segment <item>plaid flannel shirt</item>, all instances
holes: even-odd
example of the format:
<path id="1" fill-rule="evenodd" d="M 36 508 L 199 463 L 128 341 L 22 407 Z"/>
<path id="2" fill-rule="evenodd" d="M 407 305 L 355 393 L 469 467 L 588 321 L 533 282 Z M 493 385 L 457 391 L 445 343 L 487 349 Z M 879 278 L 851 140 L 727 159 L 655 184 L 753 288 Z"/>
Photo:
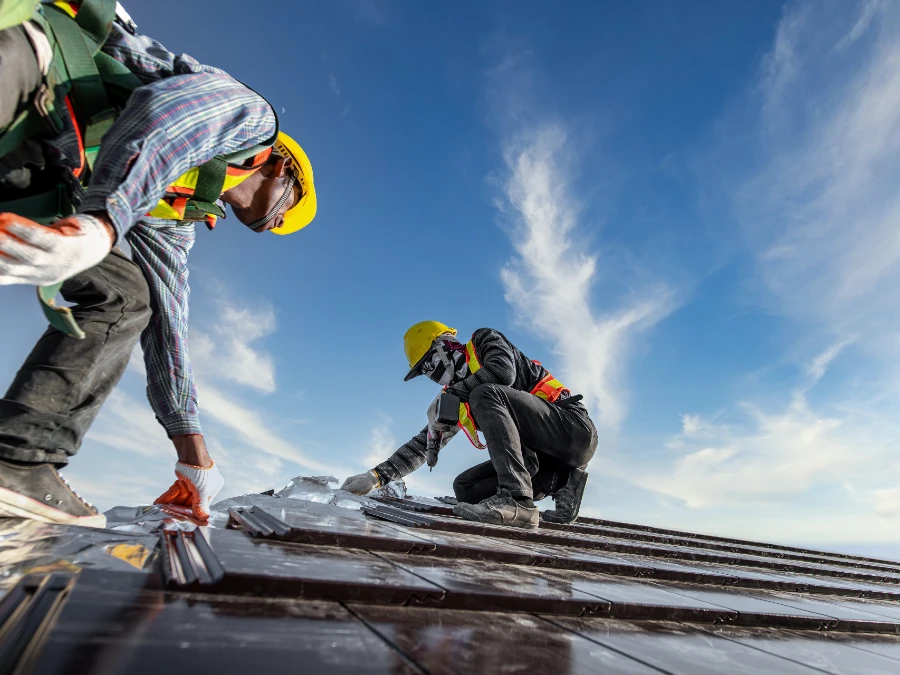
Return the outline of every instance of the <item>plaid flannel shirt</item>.
<path id="1" fill-rule="evenodd" d="M 202 433 L 188 347 L 188 255 L 195 238 L 194 225 L 145 216 L 178 176 L 218 155 L 238 151 L 260 144 L 273 135 L 277 126 L 274 111 L 264 99 L 220 70 L 202 65 L 187 55 L 176 56 L 148 37 L 130 34 L 116 23 L 103 49 L 134 72 L 146 84 L 134 91 L 124 110 L 104 138 L 90 184 L 78 212 L 107 211 L 118 233 L 131 245 L 132 257 L 149 282 L 153 316 L 141 339 L 147 373 L 149 400 L 157 418 L 170 435 Z"/>

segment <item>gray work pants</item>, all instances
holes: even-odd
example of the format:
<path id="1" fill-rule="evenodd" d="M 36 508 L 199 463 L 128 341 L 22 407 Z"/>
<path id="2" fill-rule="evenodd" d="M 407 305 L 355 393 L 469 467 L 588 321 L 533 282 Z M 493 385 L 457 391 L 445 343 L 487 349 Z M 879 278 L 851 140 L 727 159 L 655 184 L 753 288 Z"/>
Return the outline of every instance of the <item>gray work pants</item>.
<path id="1" fill-rule="evenodd" d="M 133 349 L 150 318 L 149 289 L 141 270 L 118 249 L 114 249 L 100 264 L 67 280 L 60 291 L 64 299 L 75 304 L 72 309 L 75 318 L 86 334 L 85 340 L 76 340 L 51 327 L 41 337 L 18 372 L 0 404 L 0 458 L 25 463 L 51 463 L 62 467 L 75 454 L 101 406 L 123 375 Z M 0 106 L 0 130 L 11 121 L 19 104 L 31 99 L 29 87 L 36 88 L 41 80 L 31 45 L 20 26 L 0 32 L 0 90 L 4 104 Z M 36 297 L 33 311 L 40 312 Z"/>
<path id="2" fill-rule="evenodd" d="M 87 337 L 77 340 L 49 326 L 26 359 L 0 403 L 0 458 L 27 463 L 52 463 L 61 467 L 75 454 L 100 408 L 124 373 L 133 350 L 151 315 L 148 285 L 140 269 L 117 248 L 98 265 L 74 276 L 64 283 L 61 292 L 66 301 L 74 303 L 72 313 Z M 35 298 L 34 312 L 41 311 Z"/>
<path id="3" fill-rule="evenodd" d="M 506 489 L 515 497 L 534 498 L 532 476 L 541 476 L 539 493 L 547 489 L 545 475 L 551 468 L 545 466 L 542 474 L 540 464 L 542 456 L 551 458 L 556 467 L 585 468 L 597 449 L 597 432 L 584 406 L 579 403 L 568 405 L 548 402 L 531 394 L 497 384 L 486 384 L 473 389 L 469 401 L 471 412 L 486 441 L 498 487 Z M 474 467 L 458 477 L 453 485 L 490 480 L 485 467 L 476 474 L 466 476 L 480 467 Z"/>

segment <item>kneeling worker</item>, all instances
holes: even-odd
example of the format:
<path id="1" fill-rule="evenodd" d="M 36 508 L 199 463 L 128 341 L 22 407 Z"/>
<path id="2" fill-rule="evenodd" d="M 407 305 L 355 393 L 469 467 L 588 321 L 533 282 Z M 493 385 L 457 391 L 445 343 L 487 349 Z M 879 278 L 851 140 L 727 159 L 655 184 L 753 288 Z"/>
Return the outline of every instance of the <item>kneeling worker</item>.
<path id="1" fill-rule="evenodd" d="M 477 435 L 482 431 L 491 460 L 465 471 L 454 480 L 454 491 L 459 502 L 453 513 L 472 521 L 523 527 L 538 527 L 539 513 L 534 501 L 553 493 L 557 510 L 544 512 L 544 519 L 553 522 L 572 522 L 577 516 L 587 479 L 586 467 L 597 447 L 597 432 L 579 396 L 574 396 L 538 362 L 529 359 L 498 331 L 486 327 L 476 331 L 466 345 L 456 339 L 456 330 L 436 321 L 425 321 L 412 326 L 404 335 L 404 348 L 411 368 L 405 380 L 424 374 L 444 388 L 429 408 L 427 427 L 371 471 L 348 478 L 342 488 L 362 495 L 381 485 L 406 476 L 425 463 L 435 466 L 440 449 L 462 428 L 475 447 L 484 448 Z"/>

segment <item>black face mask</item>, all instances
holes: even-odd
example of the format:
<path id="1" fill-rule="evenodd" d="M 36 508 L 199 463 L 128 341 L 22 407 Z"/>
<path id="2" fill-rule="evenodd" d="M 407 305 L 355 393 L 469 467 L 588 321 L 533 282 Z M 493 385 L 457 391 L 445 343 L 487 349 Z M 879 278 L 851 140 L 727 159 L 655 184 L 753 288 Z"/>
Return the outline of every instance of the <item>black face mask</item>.
<path id="1" fill-rule="evenodd" d="M 460 380 L 465 376 L 467 367 L 465 359 L 465 347 L 456 341 L 447 339 L 440 339 L 436 344 L 432 351 L 431 357 L 423 364 L 422 372 L 433 381 L 441 386 L 447 386 Z"/>

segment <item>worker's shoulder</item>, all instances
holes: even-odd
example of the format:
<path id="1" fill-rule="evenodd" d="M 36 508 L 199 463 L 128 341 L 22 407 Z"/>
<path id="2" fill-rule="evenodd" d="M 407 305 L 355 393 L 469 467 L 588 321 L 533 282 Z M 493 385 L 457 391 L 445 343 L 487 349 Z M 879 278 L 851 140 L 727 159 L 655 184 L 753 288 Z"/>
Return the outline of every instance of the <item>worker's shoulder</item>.
<path id="1" fill-rule="evenodd" d="M 511 345 L 509 341 L 499 330 L 487 327 L 483 327 L 475 330 L 472 335 L 472 341 L 478 343 L 497 343 L 502 342 Z"/>

